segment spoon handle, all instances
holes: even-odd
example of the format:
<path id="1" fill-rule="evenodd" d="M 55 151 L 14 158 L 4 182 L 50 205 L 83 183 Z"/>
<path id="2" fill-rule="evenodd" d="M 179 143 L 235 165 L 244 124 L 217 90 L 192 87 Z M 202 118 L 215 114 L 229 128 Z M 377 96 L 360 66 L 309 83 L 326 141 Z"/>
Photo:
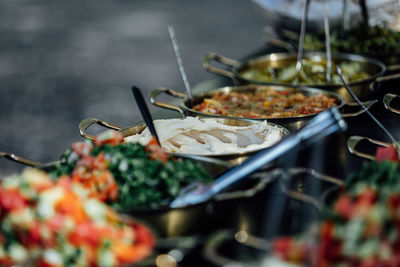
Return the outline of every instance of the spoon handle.
<path id="1" fill-rule="evenodd" d="M 140 111 L 144 121 L 147 126 L 148 127 L 151 134 L 156 139 L 158 144 L 160 145 L 160 142 L 150 113 L 147 105 L 139 88 L 135 86 L 132 86 L 132 91 Z"/>
<path id="2" fill-rule="evenodd" d="M 327 63 L 327 72 L 326 77 L 328 82 L 331 82 L 332 78 L 332 62 L 331 49 L 330 34 L 329 17 L 328 13 L 327 0 L 324 0 L 324 22 L 325 42 L 326 49 Z"/>
<path id="3" fill-rule="evenodd" d="M 302 19 L 301 23 L 301 27 L 300 32 L 298 50 L 297 59 L 296 70 L 297 72 L 300 71 L 302 63 L 301 62 L 303 56 L 304 44 L 305 35 L 307 19 L 308 15 L 309 5 L 311 0 L 306 0 L 305 5 L 303 11 Z"/>
<path id="4" fill-rule="evenodd" d="M 186 74 L 183 66 L 182 59 L 180 55 L 178 44 L 176 38 L 174 27 L 170 25 L 168 28 L 169 33 L 172 44 L 177 62 L 180 73 L 186 90 L 190 106 L 192 107 L 193 105 L 193 97 L 191 92 L 191 88 Z"/>

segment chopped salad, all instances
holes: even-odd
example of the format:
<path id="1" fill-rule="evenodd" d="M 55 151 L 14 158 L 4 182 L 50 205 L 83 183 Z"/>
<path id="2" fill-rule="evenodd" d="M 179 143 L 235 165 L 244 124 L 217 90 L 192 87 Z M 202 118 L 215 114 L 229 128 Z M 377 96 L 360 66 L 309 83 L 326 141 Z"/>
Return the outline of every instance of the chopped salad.
<path id="1" fill-rule="evenodd" d="M 95 198 L 90 197 L 90 193 L 79 183 L 65 176 L 54 181 L 45 173 L 36 169 L 27 169 L 22 173 L 0 180 L 0 266 L 12 266 L 16 264 L 27 264 L 38 267 L 85 266 L 121 266 L 139 261 L 150 254 L 154 245 L 154 238 L 150 231 L 142 225 L 133 221 L 123 220 L 109 207 Z"/>
<path id="2" fill-rule="evenodd" d="M 367 164 L 358 172 L 350 176 L 346 184 L 333 204 L 324 211 L 324 219 L 308 233 L 295 237 L 281 237 L 274 240 L 273 245 L 274 254 L 286 261 L 304 266 L 339 266 L 343 267 L 368 266 L 379 266 L 383 267 L 400 266 L 400 164 L 394 147 L 380 149 L 377 154 L 377 162 L 371 162 Z"/>
<path id="3" fill-rule="evenodd" d="M 146 146 L 136 143 L 123 143 L 123 138 L 119 133 L 110 131 L 98 136 L 93 143 L 87 142 L 74 143 L 71 149 L 64 154 L 61 161 L 50 174 L 55 178 L 65 175 L 70 175 L 72 180 L 80 183 L 91 192 L 91 195 L 110 204 L 115 208 L 122 211 L 153 209 L 166 206 L 177 197 L 181 189 L 192 182 L 212 182 L 211 178 L 200 163 L 190 160 L 175 159 L 159 147 L 154 139 Z"/>

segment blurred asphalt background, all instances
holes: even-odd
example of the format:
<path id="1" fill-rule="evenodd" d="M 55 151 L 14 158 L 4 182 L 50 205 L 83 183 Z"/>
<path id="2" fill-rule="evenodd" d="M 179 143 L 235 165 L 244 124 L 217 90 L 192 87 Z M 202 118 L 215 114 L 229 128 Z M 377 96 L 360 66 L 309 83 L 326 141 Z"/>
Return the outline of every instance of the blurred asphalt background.
<path id="1" fill-rule="evenodd" d="M 72 142 L 81 140 L 78 129 L 79 122 L 84 118 L 93 117 L 121 126 L 126 126 L 142 120 L 130 90 L 131 85 L 138 85 L 145 94 L 159 85 L 184 91 L 166 26 L 174 25 L 187 75 L 192 86 L 216 77 L 203 70 L 200 59 L 204 53 L 213 51 L 237 60 L 263 46 L 262 32 L 264 21 L 250 1 L 238 0 L 204 0 L 200 1 L 156 0 L 149 1 L 143 0 L 112 0 L 49 1 L 43 0 L 2 0 L 0 4 L 0 151 L 9 152 L 41 162 L 55 161 Z M 0 177 L 23 168 L 19 165 L 0 158 Z M 161 110 L 151 106 L 153 114 Z"/>

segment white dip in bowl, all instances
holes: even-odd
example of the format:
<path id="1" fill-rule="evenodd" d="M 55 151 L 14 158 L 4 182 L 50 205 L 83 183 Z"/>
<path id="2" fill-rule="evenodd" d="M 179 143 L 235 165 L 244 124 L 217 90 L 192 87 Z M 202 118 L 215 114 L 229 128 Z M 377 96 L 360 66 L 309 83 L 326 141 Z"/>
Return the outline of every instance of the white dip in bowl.
<path id="1" fill-rule="evenodd" d="M 198 155 L 222 155 L 246 153 L 254 151 L 271 146 L 280 140 L 285 133 L 280 127 L 270 125 L 265 121 L 251 123 L 247 126 L 234 126 L 223 124 L 223 119 L 191 117 L 187 117 L 183 119 L 177 119 L 155 120 L 154 123 L 162 148 L 171 153 L 178 153 Z M 145 145 L 151 140 L 151 136 L 147 127 L 139 134 L 133 135 L 125 137 L 125 142 L 138 142 Z"/>

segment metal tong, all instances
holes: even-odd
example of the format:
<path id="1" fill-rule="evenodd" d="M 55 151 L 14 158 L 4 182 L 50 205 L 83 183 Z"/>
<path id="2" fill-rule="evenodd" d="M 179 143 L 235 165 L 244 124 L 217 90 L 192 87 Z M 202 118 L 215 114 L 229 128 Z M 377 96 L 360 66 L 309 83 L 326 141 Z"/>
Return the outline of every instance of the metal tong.
<path id="1" fill-rule="evenodd" d="M 208 200 L 218 193 L 227 188 L 231 185 L 243 179 L 250 174 L 295 148 L 308 145 L 317 141 L 326 136 L 339 131 L 344 131 L 347 127 L 347 125 L 336 108 L 332 108 L 319 114 L 315 117 L 303 128 L 293 135 L 289 135 L 273 146 L 262 150 L 249 158 L 240 165 L 227 171 L 226 173 L 222 175 L 214 182 L 210 184 L 194 183 L 183 189 L 179 195 L 170 205 L 172 208 L 183 207 L 189 205 L 197 204 Z"/>
<path id="2" fill-rule="evenodd" d="M 305 38 L 306 26 L 308 14 L 309 7 L 311 0 L 306 0 L 305 5 L 303 11 L 299 40 L 297 57 L 296 70 L 298 73 L 301 69 L 302 65 L 302 60 L 304 48 L 304 42 Z"/>

